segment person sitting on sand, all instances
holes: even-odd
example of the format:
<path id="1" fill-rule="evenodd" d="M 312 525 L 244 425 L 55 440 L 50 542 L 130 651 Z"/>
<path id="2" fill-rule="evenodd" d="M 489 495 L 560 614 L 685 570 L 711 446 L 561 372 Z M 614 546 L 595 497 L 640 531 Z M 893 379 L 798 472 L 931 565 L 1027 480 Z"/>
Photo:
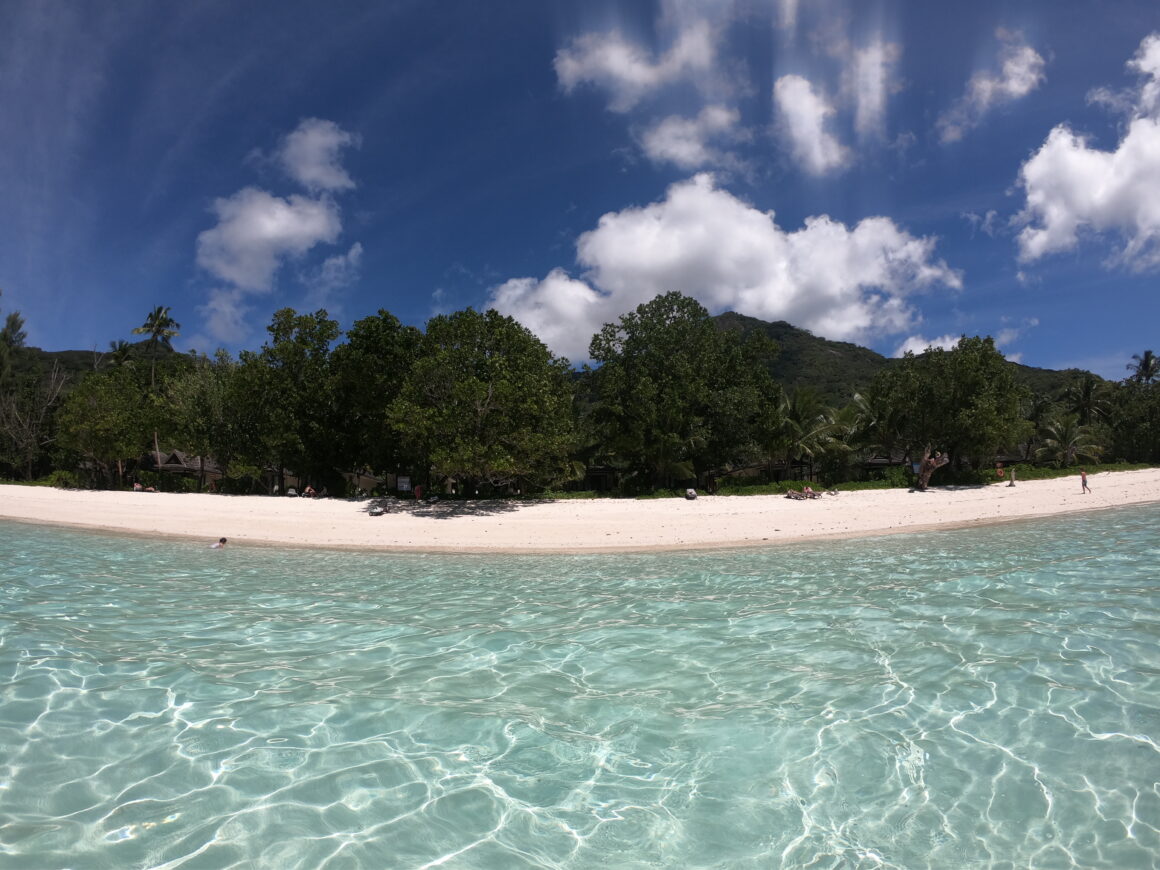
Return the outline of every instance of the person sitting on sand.
<path id="1" fill-rule="evenodd" d="M 227 538 L 223 537 L 216 542 L 210 545 L 210 548 L 215 549 L 220 549 L 225 547 L 227 543 Z"/>
<path id="2" fill-rule="evenodd" d="M 316 492 L 311 485 L 308 484 L 302 493 L 304 497 L 312 498 L 316 496 Z"/>

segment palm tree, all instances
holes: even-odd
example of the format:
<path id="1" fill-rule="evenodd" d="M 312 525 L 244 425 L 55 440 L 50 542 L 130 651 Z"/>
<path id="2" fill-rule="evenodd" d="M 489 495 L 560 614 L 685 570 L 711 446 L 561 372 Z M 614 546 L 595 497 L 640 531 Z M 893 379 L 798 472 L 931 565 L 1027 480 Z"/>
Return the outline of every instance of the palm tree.
<path id="1" fill-rule="evenodd" d="M 1080 459 L 1097 462 L 1105 448 L 1095 441 L 1090 427 L 1081 425 L 1076 415 L 1063 415 L 1049 420 L 1040 431 L 1042 445 L 1036 452 L 1037 459 L 1053 461 L 1059 467 L 1070 466 Z"/>
<path id="2" fill-rule="evenodd" d="M 849 406 L 853 414 L 853 439 L 862 446 L 892 459 L 897 449 L 904 445 L 905 410 L 889 396 L 881 392 L 876 391 L 866 394 L 855 394 Z"/>
<path id="3" fill-rule="evenodd" d="M 820 396 L 811 387 L 799 387 L 784 399 L 781 415 L 784 422 L 784 435 L 786 471 L 787 475 L 794 459 L 807 459 L 809 467 L 809 476 L 812 477 L 815 460 L 832 448 L 836 429 L 832 409 L 825 405 Z"/>
<path id="4" fill-rule="evenodd" d="M 132 365 L 132 355 L 133 347 L 129 342 L 122 340 L 110 341 L 110 365 L 115 368 L 126 367 Z"/>
<path id="5" fill-rule="evenodd" d="M 133 334 L 149 336 L 146 346 L 147 353 L 154 351 L 159 341 L 167 348 L 171 349 L 170 339 L 179 335 L 180 325 L 170 315 L 170 306 L 157 306 L 146 318 L 142 325 L 132 330 Z M 151 362 L 151 384 L 155 389 L 155 358 Z"/>
<path id="6" fill-rule="evenodd" d="M 1155 356 L 1152 350 L 1145 350 L 1143 354 L 1135 354 L 1131 357 L 1135 362 L 1127 365 L 1127 369 L 1133 373 L 1129 379 L 1148 384 L 1160 379 L 1160 357 Z"/>
<path id="7" fill-rule="evenodd" d="M 1066 388 L 1063 399 L 1066 409 L 1077 417 L 1080 425 L 1087 426 L 1105 419 L 1110 415 L 1110 406 L 1104 396 L 1104 383 L 1090 373 L 1085 373 Z"/>
<path id="8" fill-rule="evenodd" d="M 166 306 L 157 306 L 149 314 L 142 325 L 132 330 L 132 334 L 145 334 L 149 336 L 145 349 L 150 352 L 154 350 L 159 340 L 167 348 L 171 349 L 170 339 L 179 335 L 180 324 L 175 321 L 170 315 L 170 308 Z M 155 428 L 154 433 L 155 461 L 155 468 L 159 470 L 161 463 L 158 434 Z M 156 358 L 151 355 L 151 390 L 156 391 L 155 372 Z"/>

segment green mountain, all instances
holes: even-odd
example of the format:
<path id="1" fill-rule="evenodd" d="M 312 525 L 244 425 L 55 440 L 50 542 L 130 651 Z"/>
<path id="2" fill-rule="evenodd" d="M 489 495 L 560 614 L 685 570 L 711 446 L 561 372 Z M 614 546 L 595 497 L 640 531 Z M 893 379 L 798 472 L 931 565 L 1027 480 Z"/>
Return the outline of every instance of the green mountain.
<path id="1" fill-rule="evenodd" d="M 814 388 L 827 403 L 839 407 L 849 402 L 855 394 L 866 390 L 878 372 L 895 364 L 896 360 L 885 357 L 875 351 L 847 342 L 829 341 L 783 321 L 769 322 L 732 312 L 727 312 L 713 318 L 720 329 L 738 331 L 743 337 L 756 332 L 777 343 L 778 353 L 764 361 L 774 377 L 788 392 L 802 386 Z M 1073 381 L 1087 372 L 1075 369 L 1060 371 L 1030 367 L 1011 362 L 1016 382 L 1038 395 L 1057 396 Z"/>

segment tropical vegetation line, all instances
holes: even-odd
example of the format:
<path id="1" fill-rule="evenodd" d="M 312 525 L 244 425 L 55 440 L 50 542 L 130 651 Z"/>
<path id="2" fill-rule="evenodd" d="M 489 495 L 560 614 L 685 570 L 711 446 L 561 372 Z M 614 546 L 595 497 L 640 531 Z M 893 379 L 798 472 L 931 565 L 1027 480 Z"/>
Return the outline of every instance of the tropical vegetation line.
<path id="1" fill-rule="evenodd" d="M 136 344 L 116 340 L 82 371 L 27 345 L 20 312 L 9 312 L 0 335 L 0 477 L 104 489 L 143 481 L 160 487 L 202 489 L 206 475 L 180 480 L 155 473 L 165 451 L 179 450 L 215 464 L 224 476 L 215 485 L 226 492 L 266 492 L 292 474 L 332 494 L 351 494 L 350 471 L 378 477 L 404 473 L 429 486 L 471 497 L 584 490 L 594 470 L 618 494 L 646 494 L 688 485 L 737 490 L 742 480 L 760 488 L 797 480 L 907 485 L 910 465 L 928 449 L 943 451 L 952 461 L 935 479 L 993 480 L 997 461 L 1064 468 L 1080 462 L 1160 463 L 1160 362 L 1150 350 L 1133 357 L 1125 380 L 1113 383 L 1080 371 L 1058 390 L 1039 393 L 1020 383 L 991 338 L 964 336 L 953 350 L 933 349 L 892 362 L 847 401 L 834 404 L 808 383 L 788 387 L 773 375 L 780 348 L 764 334 L 729 327 L 691 298 L 669 292 L 603 327 L 590 341 L 591 363 L 576 369 L 511 317 L 469 309 L 432 318 L 420 332 L 383 309 L 354 323 L 344 336 L 325 310 L 301 314 L 289 308 L 275 312 L 259 351 L 177 354 L 170 343 L 181 331 L 168 307 L 156 307 L 132 333 L 146 337 Z"/>

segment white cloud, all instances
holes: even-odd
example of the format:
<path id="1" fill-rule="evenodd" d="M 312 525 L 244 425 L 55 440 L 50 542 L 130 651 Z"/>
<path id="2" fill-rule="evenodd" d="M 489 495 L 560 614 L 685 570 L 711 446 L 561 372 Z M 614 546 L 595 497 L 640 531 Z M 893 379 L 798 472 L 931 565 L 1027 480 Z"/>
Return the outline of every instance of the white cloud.
<path id="1" fill-rule="evenodd" d="M 317 270 L 303 278 L 309 289 L 306 304 L 310 309 L 332 308 L 334 293 L 357 282 L 360 276 L 363 247 L 361 243 L 355 242 L 345 254 L 337 254 L 326 259 Z"/>
<path id="2" fill-rule="evenodd" d="M 946 350 L 951 350 L 955 348 L 962 337 L 950 334 L 931 339 L 924 338 L 920 335 L 914 335 L 909 337 L 898 346 L 894 352 L 893 357 L 899 358 L 910 352 L 916 354 L 921 354 L 929 348 L 938 348 Z"/>
<path id="3" fill-rule="evenodd" d="M 965 134 L 982 120 L 983 116 L 993 109 L 1027 96 L 1043 82 L 1045 61 L 1041 55 L 1023 41 L 1021 34 L 999 29 L 996 34 L 1002 44 L 999 59 L 999 70 L 980 70 L 973 75 L 968 83 L 964 96 L 939 118 L 936 124 L 942 142 L 947 143 L 961 140 Z"/>
<path id="4" fill-rule="evenodd" d="M 787 75 L 778 79 L 774 88 L 774 100 L 783 134 L 789 139 L 791 152 L 799 165 L 807 172 L 814 175 L 822 175 L 845 166 L 849 159 L 849 151 L 831 134 L 825 130 L 827 120 L 836 113 L 834 107 L 828 103 L 824 96 L 815 92 L 809 80 L 797 75 Z"/>
<path id="5" fill-rule="evenodd" d="M 982 232 L 988 236 L 994 238 L 999 231 L 999 215 L 997 211 L 992 209 L 987 211 L 982 215 L 971 212 L 964 212 L 960 215 L 971 224 L 973 230 L 977 230 Z"/>
<path id="6" fill-rule="evenodd" d="M 1129 62 L 1127 66 L 1146 78 L 1140 89 L 1139 108 L 1142 113 L 1154 114 L 1160 111 L 1160 33 L 1152 33 L 1143 40 L 1135 56 Z"/>
<path id="7" fill-rule="evenodd" d="M 304 120 L 282 142 L 274 157 L 279 165 L 311 194 L 283 197 L 249 186 L 228 197 L 215 199 L 212 209 L 218 222 L 197 236 L 197 264 L 226 285 L 214 288 L 200 311 L 206 319 L 205 329 L 216 340 L 236 344 L 248 334 L 245 318 L 252 308 L 245 303 L 248 296 L 273 292 L 277 274 L 288 261 L 299 261 L 318 245 L 335 244 L 342 230 L 341 212 L 332 194 L 356 186 L 339 161 L 342 149 L 357 144 L 357 138 L 330 121 L 314 118 Z M 308 286 L 309 300 L 321 305 L 331 292 L 356 280 L 363 250 L 357 242 L 346 253 L 330 257 L 315 269 L 304 265 L 298 274 Z"/>
<path id="8" fill-rule="evenodd" d="M 1111 262 L 1139 271 L 1160 267 L 1160 178 L 1160 34 L 1146 37 L 1129 66 L 1147 77 L 1137 92 L 1133 117 L 1115 150 L 1107 151 L 1090 147 L 1084 137 L 1061 124 L 1051 131 L 1041 148 L 1020 168 L 1019 183 L 1026 195 L 1026 204 L 1015 221 L 1023 227 L 1018 236 L 1020 261 L 1026 262 L 1076 247 L 1082 233 L 1117 233 L 1125 242 Z"/>
<path id="9" fill-rule="evenodd" d="M 271 289 L 274 276 L 286 258 L 301 255 L 320 243 L 333 243 L 339 235 L 341 223 L 337 207 L 330 199 L 314 199 L 297 195 L 284 199 L 249 186 L 228 198 L 218 198 L 212 207 L 218 218 L 218 225 L 198 235 L 197 262 L 203 269 L 241 289 L 252 292 L 265 292 Z"/>
<path id="10" fill-rule="evenodd" d="M 711 144 L 713 140 L 735 138 L 742 134 L 736 129 L 741 115 L 736 109 L 715 105 L 705 107 L 694 119 L 671 115 L 640 135 L 641 146 L 648 157 L 656 163 L 668 162 L 687 170 L 731 163 L 730 157 Z"/>
<path id="11" fill-rule="evenodd" d="M 488 305 L 504 314 L 513 316 L 555 352 L 574 360 L 588 359 L 588 343 L 604 322 L 617 316 L 615 299 L 595 290 L 586 283 L 572 278 L 560 268 L 552 270 L 544 280 L 529 278 L 511 279 L 493 290 Z"/>
<path id="12" fill-rule="evenodd" d="M 877 37 L 862 48 L 853 51 L 846 73 L 846 89 L 852 96 L 855 107 L 855 130 L 862 139 L 885 137 L 885 122 L 888 97 L 900 88 L 894 77 L 894 69 L 902 55 L 898 44 L 885 42 Z"/>
<path id="13" fill-rule="evenodd" d="M 210 293 L 209 299 L 206 304 L 197 308 L 205 320 L 206 329 L 215 340 L 233 344 L 241 342 L 248 334 L 249 330 L 245 323 L 245 318 L 250 309 L 245 303 L 243 293 L 235 288 L 215 288 Z"/>
<path id="14" fill-rule="evenodd" d="M 775 0 L 777 26 L 781 29 L 791 31 L 796 31 L 798 15 L 799 0 Z"/>
<path id="15" fill-rule="evenodd" d="M 358 144 L 357 138 L 329 120 L 310 118 L 302 121 L 297 128 L 285 138 L 277 154 L 277 160 L 289 176 L 313 193 L 351 189 L 357 186 L 339 162 L 340 155 L 343 148 Z"/>
<path id="16" fill-rule="evenodd" d="M 690 76 L 709 71 L 713 66 L 715 54 L 715 32 L 708 22 L 699 19 L 681 30 L 669 50 L 655 61 L 644 48 L 631 42 L 618 32 L 584 34 L 556 54 L 554 65 L 561 87 L 568 93 L 582 84 L 590 84 L 609 91 L 611 110 L 619 112 L 628 111 L 644 98 L 661 88 Z"/>
<path id="17" fill-rule="evenodd" d="M 585 360 L 590 338 L 600 327 L 660 293 L 674 290 L 697 299 L 714 313 L 729 309 L 767 320 L 784 319 L 835 340 L 894 333 L 910 328 L 916 318 L 905 297 L 935 286 L 960 288 L 960 276 L 934 255 L 935 240 L 912 237 L 885 217 L 869 217 L 851 228 L 823 216 L 810 218 L 801 229 L 789 233 L 777 226 L 771 213 L 762 212 L 715 186 L 712 175 L 702 174 L 671 187 L 664 201 L 603 215 L 597 226 L 577 240 L 577 260 L 585 270 L 581 281 L 556 268 L 543 280 L 518 277 L 493 289 L 489 305 L 521 321 L 558 353 Z"/>
<path id="18" fill-rule="evenodd" d="M 1039 320 L 1035 318 L 1027 318 L 1017 325 L 1011 326 L 1008 318 L 1004 317 L 1001 322 L 1005 325 L 995 335 L 995 343 L 997 347 L 1002 348 L 1008 347 L 1017 341 L 1029 330 L 1039 325 Z"/>

